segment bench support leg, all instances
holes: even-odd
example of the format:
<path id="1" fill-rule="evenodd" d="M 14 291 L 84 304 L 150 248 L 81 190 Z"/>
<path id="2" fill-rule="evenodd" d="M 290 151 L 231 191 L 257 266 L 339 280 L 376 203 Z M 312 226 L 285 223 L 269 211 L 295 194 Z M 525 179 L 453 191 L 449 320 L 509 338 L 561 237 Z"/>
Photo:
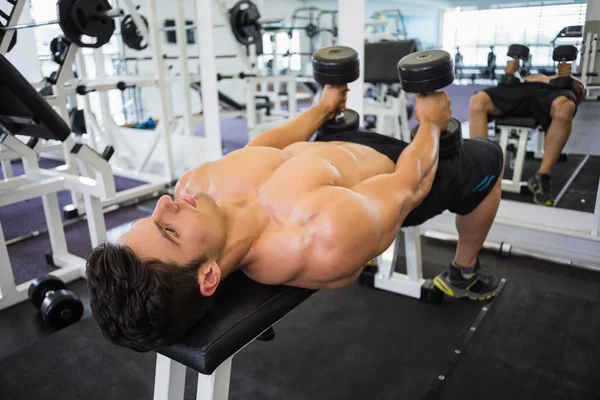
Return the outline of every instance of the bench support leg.
<path id="1" fill-rule="evenodd" d="M 186 371 L 186 367 L 183 365 L 165 356 L 158 354 L 157 359 L 155 377 L 154 400 L 183 400 L 184 398 Z"/>
<path id="2" fill-rule="evenodd" d="M 232 361 L 233 357 L 231 357 L 223 362 L 210 376 L 199 374 L 198 379 L 197 395 L 196 400 L 228 400 L 230 382 Z"/>

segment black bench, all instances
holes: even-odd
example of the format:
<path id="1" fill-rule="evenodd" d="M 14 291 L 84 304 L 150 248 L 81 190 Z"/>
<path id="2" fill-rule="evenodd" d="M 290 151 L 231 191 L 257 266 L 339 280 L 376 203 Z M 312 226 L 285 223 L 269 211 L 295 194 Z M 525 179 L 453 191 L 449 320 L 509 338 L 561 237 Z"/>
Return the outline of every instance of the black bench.
<path id="1" fill-rule="evenodd" d="M 185 385 L 185 367 L 191 368 L 199 373 L 197 400 L 210 399 L 223 400 L 228 398 L 231 362 L 236 353 L 257 338 L 264 332 L 270 332 L 274 324 L 312 295 L 316 291 L 285 286 L 269 286 L 255 283 L 239 270 L 224 280 L 215 297 L 212 307 L 202 321 L 190 331 L 184 339 L 175 344 L 158 350 L 159 355 L 157 361 L 155 380 L 155 400 L 161 399 L 165 400 L 182 399 Z"/>

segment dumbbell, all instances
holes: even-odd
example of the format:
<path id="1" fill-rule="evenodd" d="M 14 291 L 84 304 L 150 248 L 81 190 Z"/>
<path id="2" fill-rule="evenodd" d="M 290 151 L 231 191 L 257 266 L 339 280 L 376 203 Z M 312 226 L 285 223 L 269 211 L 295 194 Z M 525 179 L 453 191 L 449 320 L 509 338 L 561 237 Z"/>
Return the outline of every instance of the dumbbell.
<path id="1" fill-rule="evenodd" d="M 513 44 L 508 47 L 507 56 L 510 57 L 506 67 L 505 72 L 512 66 L 514 70 L 516 65 L 516 71 L 519 71 L 521 66 L 520 61 L 528 61 L 530 49 L 526 46 L 517 44 Z M 511 74 L 506 73 L 499 78 L 498 84 L 504 86 L 512 86 L 520 84 L 520 79 Z"/>
<path id="2" fill-rule="evenodd" d="M 573 79 L 571 75 L 572 71 L 570 62 L 576 60 L 577 58 L 578 51 L 576 47 L 572 45 L 562 45 L 555 48 L 552 56 L 553 60 L 558 62 L 558 76 L 550 81 L 550 85 L 555 88 L 573 90 Z"/>
<path id="3" fill-rule="evenodd" d="M 401 59 L 398 64 L 398 71 L 402 88 L 406 93 L 419 93 L 425 95 L 450 85 L 454 80 L 454 63 L 451 56 L 448 52 L 441 50 L 426 50 L 409 54 Z M 439 152 L 440 158 L 450 158 L 460 151 L 463 142 L 461 124 L 459 121 L 453 118 L 441 135 L 440 139 Z M 411 135 L 414 139 L 419 127 L 417 126 L 411 130 Z"/>
<path id="4" fill-rule="evenodd" d="M 59 278 L 52 276 L 43 276 L 34 280 L 31 284 L 28 290 L 28 296 L 33 305 L 38 309 L 44 322 L 53 329 L 61 329 L 80 320 L 83 315 L 84 307 L 82 302 L 72 291 L 68 290 L 66 284 Z"/>
<path id="5" fill-rule="evenodd" d="M 329 46 L 316 51 L 312 56 L 313 76 L 316 82 L 323 85 L 341 86 L 357 80 L 360 75 L 360 62 L 358 54 L 354 49 L 342 46 Z M 355 131 L 359 129 L 360 122 L 358 113 L 347 108 L 344 112 L 338 112 L 335 117 L 324 124 L 318 129 L 319 133 L 326 135 L 347 131 Z"/>

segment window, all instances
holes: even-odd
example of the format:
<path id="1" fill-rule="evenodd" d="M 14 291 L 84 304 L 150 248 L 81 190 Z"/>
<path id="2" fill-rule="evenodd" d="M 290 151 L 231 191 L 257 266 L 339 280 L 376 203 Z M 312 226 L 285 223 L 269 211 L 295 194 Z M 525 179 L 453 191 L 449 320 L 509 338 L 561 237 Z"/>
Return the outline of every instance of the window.
<path id="1" fill-rule="evenodd" d="M 276 75 L 281 73 L 281 70 L 301 71 L 307 60 L 301 53 L 300 38 L 300 32 L 293 31 L 290 39 L 288 32 L 279 32 L 274 35 L 275 43 L 274 47 L 271 39 L 272 35 L 270 32 L 263 35 L 263 56 L 259 57 L 258 68 L 262 70 L 264 69 L 269 70 L 273 62 L 274 56 L 273 52 L 275 46 L 279 71 L 273 71 Z M 291 54 L 287 55 L 288 51 Z"/>
<path id="2" fill-rule="evenodd" d="M 523 44 L 529 46 L 531 51 L 533 68 L 539 67 L 551 68 L 554 64 L 551 57 L 553 46 L 552 42 L 560 31 L 567 26 L 580 25 L 585 24 L 586 4 L 569 4 L 563 5 L 462 11 L 458 7 L 455 11 L 446 12 L 444 16 L 444 32 L 443 47 L 453 54 L 458 46 L 464 58 L 464 66 L 485 66 L 487 62 L 487 55 L 490 50 L 490 46 L 494 46 L 494 52 L 497 58 L 497 65 L 504 65 L 507 60 L 506 52 L 509 45 L 513 43 Z M 582 38 L 578 38 L 562 44 L 569 44 L 580 45 Z"/>

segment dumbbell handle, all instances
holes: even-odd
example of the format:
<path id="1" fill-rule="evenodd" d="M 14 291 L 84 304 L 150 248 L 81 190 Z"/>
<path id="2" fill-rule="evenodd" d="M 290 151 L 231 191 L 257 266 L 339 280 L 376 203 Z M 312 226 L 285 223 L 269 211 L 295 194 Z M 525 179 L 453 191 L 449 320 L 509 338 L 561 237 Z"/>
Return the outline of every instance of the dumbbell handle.
<path id="1" fill-rule="evenodd" d="M 572 68 L 570 63 L 564 60 L 559 62 L 557 66 L 558 72 L 558 76 L 562 76 L 567 77 L 571 76 L 572 71 L 571 67 Z"/>
<path id="2" fill-rule="evenodd" d="M 335 116 L 330 120 L 333 120 L 341 118 L 344 116 L 344 113 L 340 111 L 336 111 Z M 337 88 L 343 86 L 347 86 L 347 84 L 343 85 L 329 85 Z"/>

